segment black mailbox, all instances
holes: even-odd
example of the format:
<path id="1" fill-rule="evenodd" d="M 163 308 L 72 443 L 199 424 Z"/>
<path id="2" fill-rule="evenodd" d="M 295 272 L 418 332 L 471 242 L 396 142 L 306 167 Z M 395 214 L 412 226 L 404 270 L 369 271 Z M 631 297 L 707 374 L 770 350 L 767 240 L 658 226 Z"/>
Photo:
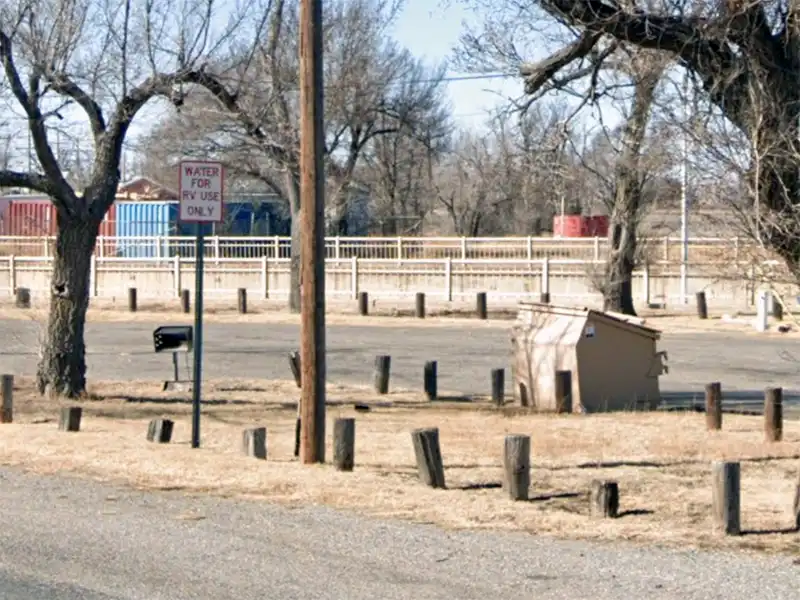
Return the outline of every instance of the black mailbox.
<path id="1" fill-rule="evenodd" d="M 193 330 L 192 326 L 161 326 L 154 330 L 153 334 L 154 348 L 156 353 L 167 351 L 176 352 L 189 352 L 192 350 Z"/>

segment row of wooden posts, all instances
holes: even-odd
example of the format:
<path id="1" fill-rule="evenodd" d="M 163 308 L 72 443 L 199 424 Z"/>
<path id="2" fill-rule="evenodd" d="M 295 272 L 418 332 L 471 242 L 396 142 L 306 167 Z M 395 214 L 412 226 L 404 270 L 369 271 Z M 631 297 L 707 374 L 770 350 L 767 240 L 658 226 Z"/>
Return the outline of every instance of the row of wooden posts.
<path id="1" fill-rule="evenodd" d="M 768 442 L 780 442 L 783 437 L 783 390 L 779 387 L 765 388 L 763 412 L 765 439 Z M 722 408 L 723 398 L 721 382 L 713 382 L 705 385 L 705 405 L 706 425 L 708 430 L 722 430 Z"/>
<path id="2" fill-rule="evenodd" d="M 712 465 L 712 515 L 715 526 L 728 535 L 741 535 L 740 500 L 740 463 L 714 461 Z M 529 499 L 531 462 L 531 438 L 527 435 L 512 434 L 505 437 L 503 452 L 503 488 L 511 500 L 524 501 Z M 440 445 L 438 427 L 412 430 L 411 435 L 418 475 L 422 483 L 433 488 L 446 489 L 444 466 Z M 355 463 L 355 418 L 339 418 L 334 421 L 333 440 L 333 462 L 337 470 L 347 472 L 353 470 Z M 609 480 L 593 480 L 589 490 L 589 510 L 592 517 L 615 518 L 619 515 L 620 491 L 618 482 Z M 768 442 L 781 440 L 782 424 L 780 407 L 782 394 L 780 388 L 769 388 L 765 394 L 765 408 L 773 406 L 765 422 Z M 242 430 L 242 451 L 246 456 L 267 460 L 267 427 L 259 427 Z M 721 387 L 717 382 L 706 387 L 707 427 L 715 431 L 721 428 Z M 153 419 L 148 425 L 146 440 L 156 443 L 170 443 L 174 430 L 174 421 L 167 419 Z M 1 423 L 13 423 L 13 375 L 3 375 L 1 383 L 2 393 Z M 62 408 L 59 415 L 58 429 L 67 432 L 80 432 L 82 408 L 78 406 Z M 793 512 L 796 530 L 800 530 L 800 483 L 794 497 Z M 295 430 L 295 457 L 299 454 L 299 418 Z"/>
<path id="3" fill-rule="evenodd" d="M 476 296 L 476 307 L 475 311 L 478 318 L 484 320 L 488 319 L 487 292 L 478 292 Z M 29 288 L 17 288 L 15 302 L 16 308 L 31 308 L 31 294 Z M 426 294 L 421 292 L 415 295 L 415 317 L 420 318 L 426 318 Z M 237 293 L 237 311 L 241 314 L 248 313 L 247 288 L 238 288 Z M 138 312 L 138 290 L 134 287 L 127 289 L 127 305 L 130 312 Z M 369 316 L 369 297 L 367 292 L 359 292 L 358 297 L 358 310 L 360 315 Z M 181 309 L 183 313 L 189 313 L 191 309 L 191 301 L 190 290 L 182 288 L 180 296 Z M 539 300 L 544 303 L 550 303 L 550 293 L 542 293 Z"/>
<path id="4" fill-rule="evenodd" d="M 375 392 L 381 395 L 389 394 L 389 389 L 391 366 L 391 355 L 377 355 L 374 362 L 373 385 Z M 423 390 L 428 400 L 436 400 L 438 396 L 438 361 L 426 361 L 423 368 Z M 505 401 L 505 369 L 500 368 L 490 370 L 491 392 L 492 402 L 497 405 L 503 405 Z M 301 378 L 300 355 L 298 351 L 289 352 L 288 358 L 290 369 L 297 387 L 301 388 Z M 570 393 L 570 384 L 559 387 L 567 397 Z M 570 371 L 560 372 L 571 376 Z M 563 380 L 563 376 L 558 379 Z"/>
<path id="5" fill-rule="evenodd" d="M 696 309 L 698 318 L 704 320 L 708 319 L 708 307 L 706 294 L 704 291 L 696 292 L 695 299 L 696 297 Z M 771 316 L 778 321 L 783 321 L 783 305 L 778 301 L 773 301 L 771 304 Z"/>

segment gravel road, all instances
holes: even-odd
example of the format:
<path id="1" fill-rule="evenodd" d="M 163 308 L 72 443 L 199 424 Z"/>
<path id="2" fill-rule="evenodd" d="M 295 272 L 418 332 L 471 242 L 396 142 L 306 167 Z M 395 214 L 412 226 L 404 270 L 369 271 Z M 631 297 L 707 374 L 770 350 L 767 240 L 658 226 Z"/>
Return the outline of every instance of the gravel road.
<path id="1" fill-rule="evenodd" d="M 263 504 L 184 496 L 174 492 L 144 493 L 71 478 L 41 477 L 0 469 L 0 504 L 3 508 L 0 530 L 0 589 L 4 600 L 74 600 L 317 599 L 438 599 L 479 600 L 494 597 L 557 599 L 629 600 L 633 598 L 688 600 L 736 599 L 795 600 L 800 592 L 800 568 L 787 557 L 760 557 L 744 554 L 679 551 L 549 540 L 526 534 L 445 531 L 431 526 L 374 520 L 321 508 L 289 509 Z"/>
<path id="2" fill-rule="evenodd" d="M 439 389 L 463 393 L 490 393 L 489 370 L 509 365 L 510 339 L 507 327 L 477 327 L 453 325 L 448 327 L 329 326 L 327 332 L 328 360 L 328 380 L 335 382 L 364 384 L 370 382 L 373 359 L 376 354 L 392 355 L 392 383 L 401 387 L 421 386 L 422 367 L 425 360 L 439 360 Z M 783 386 L 788 401 L 799 400 L 800 350 L 796 341 L 778 338 L 760 338 L 743 334 L 696 333 L 664 336 L 658 348 L 669 351 L 670 373 L 660 379 L 667 397 L 702 397 L 704 384 L 720 380 L 729 397 L 762 399 L 764 386 Z M 293 325 L 241 324 L 207 324 L 205 330 L 205 377 L 290 378 L 285 353 L 298 347 L 299 328 Z M 172 377 L 171 356 L 153 353 L 152 334 L 155 325 L 142 323 L 91 323 L 87 327 L 89 377 L 104 379 L 167 379 Z M 0 371 L 21 374 L 35 374 L 38 325 L 29 321 L 0 320 L 0 336 L 5 342 L 0 353 Z M 181 376 L 189 378 L 188 360 Z"/>

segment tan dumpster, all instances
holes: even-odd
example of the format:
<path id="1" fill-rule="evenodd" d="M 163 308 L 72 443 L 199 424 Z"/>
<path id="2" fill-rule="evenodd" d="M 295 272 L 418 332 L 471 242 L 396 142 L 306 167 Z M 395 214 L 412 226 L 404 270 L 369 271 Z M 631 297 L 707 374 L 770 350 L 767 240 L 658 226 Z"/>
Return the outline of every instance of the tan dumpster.
<path id="1" fill-rule="evenodd" d="M 570 371 L 572 375 L 572 411 L 577 412 L 594 412 L 655 409 L 660 400 L 658 376 L 667 371 L 665 364 L 666 353 L 657 351 L 656 344 L 661 332 L 642 326 L 641 320 L 631 319 L 615 313 L 607 313 L 584 308 L 563 307 L 536 303 L 522 303 L 512 333 L 514 356 L 512 360 L 512 375 L 515 399 L 523 405 L 542 411 L 556 411 L 555 385 L 556 371 Z"/>

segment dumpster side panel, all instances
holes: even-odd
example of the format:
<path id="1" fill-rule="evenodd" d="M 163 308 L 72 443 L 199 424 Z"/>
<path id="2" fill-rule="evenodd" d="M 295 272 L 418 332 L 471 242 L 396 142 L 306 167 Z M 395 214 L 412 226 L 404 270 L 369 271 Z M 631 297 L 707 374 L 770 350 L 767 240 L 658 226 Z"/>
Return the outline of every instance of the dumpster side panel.
<path id="1" fill-rule="evenodd" d="M 586 412 L 628 411 L 650 409 L 660 400 L 658 377 L 652 377 L 654 360 L 658 360 L 655 355 L 656 343 L 654 339 L 625 329 L 619 328 L 608 322 L 589 318 L 577 347 L 581 401 Z"/>

